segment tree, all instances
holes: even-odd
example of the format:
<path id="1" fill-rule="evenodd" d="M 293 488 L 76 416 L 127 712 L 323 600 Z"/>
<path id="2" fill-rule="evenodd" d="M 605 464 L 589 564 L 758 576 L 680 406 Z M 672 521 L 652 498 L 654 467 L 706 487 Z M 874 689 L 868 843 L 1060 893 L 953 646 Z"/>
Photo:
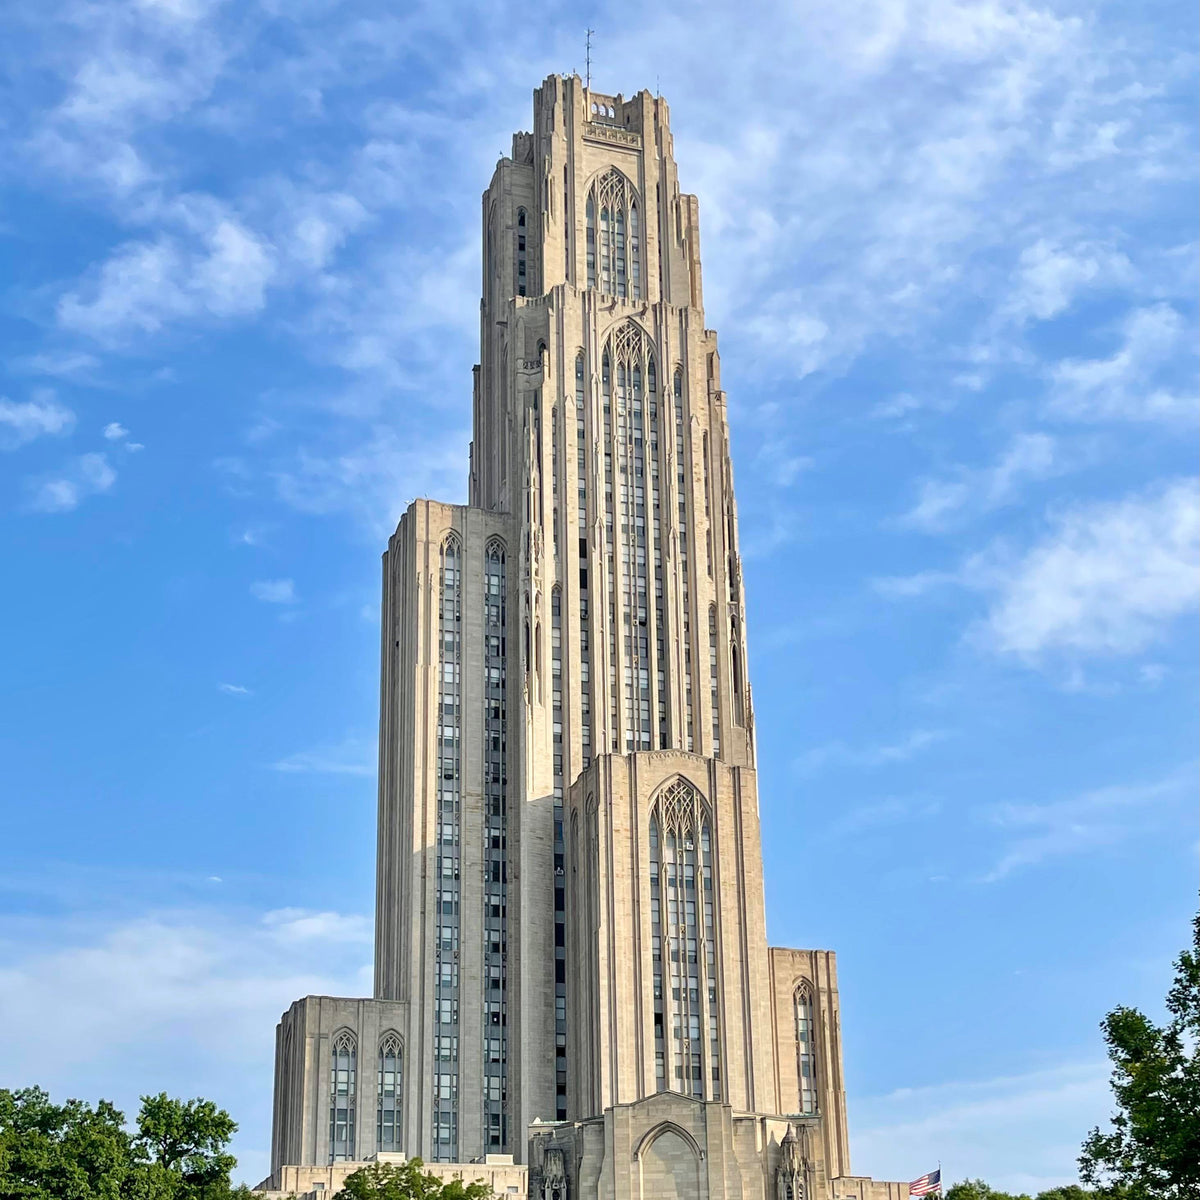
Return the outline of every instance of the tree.
<path id="1" fill-rule="evenodd" d="M 246 1194 L 246 1189 L 231 1190 L 229 1178 L 237 1159 L 226 1151 L 237 1126 L 229 1114 L 210 1101 L 199 1099 L 185 1101 L 169 1098 L 166 1093 L 143 1097 L 133 1144 L 134 1153 L 148 1168 L 146 1175 L 156 1182 L 147 1190 L 150 1196 L 161 1194 L 176 1200 L 221 1200 L 235 1194 Z"/>
<path id="2" fill-rule="evenodd" d="M 1161 1028 L 1137 1009 L 1118 1006 L 1101 1023 L 1113 1068 L 1111 1083 L 1118 1108 L 1108 1133 L 1096 1128 L 1087 1137 L 1079 1160 L 1082 1179 L 1112 1193 L 1121 1188 L 1126 1200 L 1200 1200 L 1200 913 L 1194 920 L 1193 946 L 1176 959 L 1176 976 L 1165 1001 L 1170 1020 Z"/>
<path id="3" fill-rule="evenodd" d="M 7 1200 L 121 1200 L 130 1174 L 130 1140 L 124 1128 L 124 1115 L 103 1099 L 95 1108 L 82 1101 L 70 1100 L 64 1105 L 54 1105 L 44 1090 L 34 1087 L 16 1091 L 0 1090 L 0 1196 Z"/>
<path id="4" fill-rule="evenodd" d="M 335 1195 L 334 1200 L 492 1200 L 493 1194 L 490 1188 L 482 1183 L 465 1184 L 460 1180 L 444 1182 L 434 1175 L 425 1171 L 421 1158 L 412 1158 L 402 1164 L 376 1163 L 355 1172 L 348 1176 L 341 1190 Z"/>
<path id="5" fill-rule="evenodd" d="M 1031 1200 L 1027 1195 L 1013 1195 L 1008 1193 L 996 1191 L 981 1179 L 968 1179 L 952 1185 L 945 1194 L 946 1200 Z"/>
<path id="6" fill-rule="evenodd" d="M 94 1107 L 76 1099 L 56 1106 L 39 1087 L 15 1091 L 0 1090 L 0 1200 L 232 1200 L 249 1197 L 248 1188 L 231 1186 L 229 1175 L 237 1161 L 225 1151 L 236 1126 L 228 1114 L 206 1100 L 173 1101 L 164 1094 L 144 1098 L 134 1134 L 125 1128 L 125 1116 L 109 1102 L 102 1100 Z"/>
<path id="7" fill-rule="evenodd" d="M 1015 1195 L 994 1190 L 987 1183 L 980 1179 L 962 1181 L 951 1186 L 945 1194 L 945 1200 L 1031 1200 L 1026 1194 Z M 1118 1200 L 1120 1193 L 1105 1191 L 1100 1193 L 1073 1184 L 1049 1189 L 1038 1193 L 1036 1200 Z"/>

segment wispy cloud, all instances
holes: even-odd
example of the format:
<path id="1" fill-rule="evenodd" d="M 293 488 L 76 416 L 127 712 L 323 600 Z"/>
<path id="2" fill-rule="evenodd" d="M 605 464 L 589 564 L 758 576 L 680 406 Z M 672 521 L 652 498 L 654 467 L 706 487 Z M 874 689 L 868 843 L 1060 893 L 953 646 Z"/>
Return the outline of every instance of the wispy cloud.
<path id="1" fill-rule="evenodd" d="M 895 598 L 918 597 L 953 584 L 990 595 L 988 613 L 972 627 L 975 642 L 1000 655 L 1012 655 L 1034 666 L 1050 655 L 1126 655 L 1140 651 L 1163 635 L 1170 623 L 1200 604 L 1200 584 L 1195 567 L 1200 548 L 1200 486 L 1193 478 L 1166 483 L 1116 501 L 1074 505 L 1051 513 L 1046 534 L 1024 552 L 1002 542 L 966 560 L 959 568 L 875 581 L 876 590 Z"/>
<path id="2" fill-rule="evenodd" d="M 88 453 L 75 458 L 61 473 L 28 482 L 28 507 L 30 511 L 42 513 L 59 513 L 72 511 L 87 497 L 108 492 L 118 476 L 103 453 Z"/>
<path id="3" fill-rule="evenodd" d="M 1111 356 L 1093 359 L 1066 359 L 1052 369 L 1053 389 L 1050 400 L 1050 411 L 1059 417 L 1087 421 L 1119 420 L 1158 421 L 1195 424 L 1197 415 L 1194 330 L 1172 306 L 1164 303 L 1131 311 L 1122 325 L 1120 345 Z M 1186 384 L 1173 383 L 1171 376 L 1177 374 L 1182 361 L 1188 364 Z"/>
<path id="4" fill-rule="evenodd" d="M 801 771 L 811 772 L 830 766 L 863 767 L 870 768 L 906 762 L 931 747 L 947 739 L 950 731 L 938 729 L 916 729 L 895 741 L 866 746 L 852 747 L 843 742 L 834 742 L 808 750 L 795 761 Z"/>
<path id="5" fill-rule="evenodd" d="M 1077 1151 L 1089 1127 L 1106 1124 L 1111 1108 L 1107 1063 L 1099 1060 L 1071 1062 L 1034 1071 L 992 1078 L 952 1081 L 926 1087 L 910 1087 L 856 1101 L 854 1143 L 856 1170 L 879 1177 L 915 1177 L 940 1161 L 946 1181 L 985 1176 L 994 1187 L 1031 1194 L 1059 1184 L 1077 1182 Z M 1012 1146 L 1022 1146 L 1020 1162 L 1013 1161 Z"/>
<path id="6" fill-rule="evenodd" d="M 106 440 L 115 441 L 125 440 L 129 435 L 129 431 L 122 426 L 119 422 L 111 422 L 104 427 L 103 431 L 103 435 Z"/>
<path id="7" fill-rule="evenodd" d="M 941 801 L 927 797 L 889 797 L 883 800 L 855 807 L 834 820 L 828 828 L 829 836 L 835 838 L 852 836 L 876 829 L 882 829 L 935 817 L 942 811 Z"/>
<path id="8" fill-rule="evenodd" d="M 147 913 L 122 921 L 97 921 L 94 915 L 47 920 L 0 918 L 0 1023 L 23 1034 L 0 1045 L 0 1075 L 13 1086 L 38 1083 L 55 1093 L 111 1098 L 127 1111 L 135 1111 L 148 1076 L 172 1093 L 209 1095 L 236 1112 L 241 1130 L 233 1148 L 240 1158 L 238 1175 L 252 1183 L 268 1172 L 270 1088 L 245 1087 L 245 1080 L 270 1080 L 273 1027 L 288 1004 L 307 994 L 365 995 L 370 993 L 369 919 L 361 915 L 286 909 L 265 913 L 240 913 L 198 908 Z"/>
<path id="9" fill-rule="evenodd" d="M 44 391 L 36 395 L 34 399 L 23 402 L 15 402 L 0 396 L 0 449 L 13 449 L 46 435 L 62 435 L 70 432 L 74 427 L 76 418 L 74 412 L 56 401 L 52 392 Z"/>
<path id="10" fill-rule="evenodd" d="M 1021 868 L 1035 866 L 1046 860 L 1109 847 L 1158 828 L 1168 807 L 1195 797 L 1195 768 L 1191 765 L 1187 770 L 1148 784 L 1112 785 L 1046 804 L 1010 803 L 991 806 L 984 817 L 1008 839 L 1008 845 L 996 863 L 981 879 L 985 884 L 1000 881 Z"/>
<path id="11" fill-rule="evenodd" d="M 218 690 L 225 694 L 240 696 L 248 696 L 253 694 L 251 689 L 241 685 L 223 682 L 218 684 Z"/>
<path id="12" fill-rule="evenodd" d="M 288 578 L 273 580 L 263 580 L 252 583 L 250 589 L 252 596 L 265 603 L 284 605 L 296 604 L 298 600 L 293 579 Z"/>
<path id="13" fill-rule="evenodd" d="M 335 774 L 373 777 L 376 773 L 376 746 L 372 743 L 357 739 L 347 739 L 339 745 L 299 752 L 270 764 L 274 770 L 289 773 Z"/>
<path id="14" fill-rule="evenodd" d="M 1024 433 L 1015 437 L 996 462 L 988 467 L 977 468 L 959 467 L 948 477 L 922 479 L 918 485 L 918 498 L 913 507 L 899 519 L 902 525 L 928 532 L 943 531 L 972 514 L 984 513 L 1014 502 L 1026 483 L 1047 479 L 1068 469 L 1068 459 L 1053 436 L 1042 433 Z"/>
<path id="15" fill-rule="evenodd" d="M 1066 244 L 1046 237 L 1042 237 L 1021 252 L 1014 274 L 1013 292 L 1003 309 L 1004 314 L 1022 323 L 1031 319 L 1048 320 L 1059 316 L 1070 308 L 1079 294 L 1102 286 L 1131 283 L 1135 273 L 1129 258 L 1113 246 L 1083 241 Z"/>

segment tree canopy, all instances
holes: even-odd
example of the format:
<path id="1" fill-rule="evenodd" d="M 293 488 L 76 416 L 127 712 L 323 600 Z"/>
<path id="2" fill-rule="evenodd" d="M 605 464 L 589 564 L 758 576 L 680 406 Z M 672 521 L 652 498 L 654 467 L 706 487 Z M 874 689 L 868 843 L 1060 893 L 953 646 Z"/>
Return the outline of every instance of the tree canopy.
<path id="1" fill-rule="evenodd" d="M 492 1200 L 493 1194 L 490 1188 L 482 1183 L 465 1184 L 460 1180 L 445 1182 L 425 1170 L 421 1158 L 412 1158 L 402 1164 L 374 1163 L 349 1175 L 334 1200 Z"/>
<path id="2" fill-rule="evenodd" d="M 1085 1142 L 1079 1162 L 1083 1181 L 1121 1189 L 1127 1200 L 1200 1200 L 1200 913 L 1193 922 L 1193 945 L 1176 959 L 1176 976 L 1165 1001 L 1170 1020 L 1161 1027 L 1135 1008 L 1118 1007 L 1107 1015 L 1102 1025 L 1113 1069 L 1112 1086 L 1118 1109 L 1107 1132 L 1095 1128 Z"/>
<path id="3" fill-rule="evenodd" d="M 1075 1184 L 1052 1188 L 1038 1193 L 1036 1197 L 1031 1197 L 1027 1194 L 1014 1194 L 996 1190 L 980 1179 L 962 1181 L 951 1186 L 945 1193 L 945 1200 L 1107 1200 L 1108 1197 Z"/>
<path id="4" fill-rule="evenodd" d="M 232 1200 L 249 1196 L 248 1188 L 232 1186 L 229 1176 L 237 1161 L 226 1150 L 237 1125 L 211 1101 L 176 1101 L 165 1094 L 144 1097 L 135 1130 L 127 1130 L 124 1115 L 105 1099 L 92 1106 L 78 1099 L 55 1105 L 45 1091 L 37 1087 L 13 1091 L 0 1089 L 0 1197 L 4 1200 Z"/>

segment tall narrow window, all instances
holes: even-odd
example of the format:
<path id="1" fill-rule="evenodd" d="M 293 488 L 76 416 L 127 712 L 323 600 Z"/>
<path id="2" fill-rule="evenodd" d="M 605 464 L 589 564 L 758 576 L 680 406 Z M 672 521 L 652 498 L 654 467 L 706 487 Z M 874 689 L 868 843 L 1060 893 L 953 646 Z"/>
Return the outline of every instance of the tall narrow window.
<path id="1" fill-rule="evenodd" d="M 505 1153 L 509 1143 L 507 988 L 507 729 L 506 691 L 507 683 L 506 560 L 504 544 L 492 538 L 485 550 L 483 721 L 484 838 L 483 859 L 485 864 L 482 920 L 484 933 L 482 1030 L 484 1075 L 483 1098 L 483 1123 L 485 1144 L 489 1153 Z M 537 633 L 540 675 L 540 624 Z"/>
<path id="2" fill-rule="evenodd" d="M 701 1099 L 718 1099 L 722 1096 L 720 1027 L 715 962 L 716 942 L 711 821 L 707 807 L 693 785 L 680 778 L 663 790 L 652 812 L 649 831 L 655 1055 L 657 1087 Z"/>
<path id="3" fill-rule="evenodd" d="M 584 769 L 590 764 L 592 734 L 591 711 L 591 668 L 589 594 L 588 529 L 588 480 L 589 468 L 587 446 L 584 359 L 582 352 L 576 356 L 575 370 L 576 428 L 579 576 L 581 747 L 581 765 Z"/>
<path id="4" fill-rule="evenodd" d="M 674 395 L 676 488 L 677 504 L 677 529 L 679 552 L 679 574 L 682 605 L 682 633 L 686 728 L 686 749 L 692 753 L 695 747 L 693 689 L 691 650 L 688 498 L 690 473 L 685 434 L 685 419 L 682 368 L 676 368 L 673 387 Z"/>
<path id="5" fill-rule="evenodd" d="M 660 418 L 657 368 L 654 357 L 650 355 L 647 368 L 647 472 L 649 479 L 649 529 L 652 553 L 654 602 L 655 679 L 659 748 L 665 749 L 671 746 L 667 697 L 667 637 L 666 594 L 663 565 L 660 472 Z"/>
<path id="6" fill-rule="evenodd" d="M 527 248 L 526 239 L 527 233 L 526 212 L 522 207 L 517 214 L 516 254 L 517 294 L 524 297 L 527 293 Z"/>
<path id="7" fill-rule="evenodd" d="M 817 1109 L 816 1066 L 814 1028 L 814 1009 L 811 993 L 807 986 L 802 984 L 794 993 L 794 1006 L 800 1112 L 806 1114 L 816 1113 Z"/>
<path id="8" fill-rule="evenodd" d="M 434 1015 L 440 1075 L 454 1082 L 435 1092 L 433 1106 L 433 1157 L 435 1161 L 456 1161 L 458 1125 L 457 1088 L 459 1029 L 459 986 L 458 965 L 460 942 L 461 863 L 462 593 L 462 547 L 454 534 L 443 543 L 440 576 L 439 643 L 439 712 L 437 732 L 438 774 L 438 831 L 435 918 L 437 925 L 434 970 Z"/>
<path id="9" fill-rule="evenodd" d="M 342 1031 L 333 1038 L 331 1054 L 330 1094 L 330 1161 L 354 1160 L 355 1155 L 356 1063 L 357 1049 L 354 1037 L 349 1031 Z"/>
<path id="10" fill-rule="evenodd" d="M 720 725 L 718 630 L 715 605 L 710 605 L 708 622 L 709 628 L 710 703 L 712 731 L 713 755 L 719 758 L 721 751 Z"/>
<path id="11" fill-rule="evenodd" d="M 394 1152 L 400 1150 L 402 1133 L 401 1109 L 402 1101 L 402 1052 L 399 1037 L 392 1032 L 384 1037 L 379 1049 L 377 1075 L 377 1150 L 385 1152 Z"/>
<path id="12" fill-rule="evenodd" d="M 565 855 L 563 824 L 564 786 L 563 644 L 562 588 L 554 586 L 551 596 L 551 668 L 554 804 L 554 882 L 555 1008 L 555 1071 L 556 1119 L 566 1120 L 567 1088 L 566 970 Z"/>
<path id="13" fill-rule="evenodd" d="M 586 259 L 587 281 L 588 287 L 596 287 L 596 234 L 595 203 L 593 198 L 589 196 L 586 206 Z"/>
<path id="14" fill-rule="evenodd" d="M 632 299 L 637 300 L 641 299 L 640 233 L 638 207 L 636 203 L 630 203 L 630 235 L 629 258 L 632 287 Z"/>
<path id="15" fill-rule="evenodd" d="M 740 726 L 745 724 L 743 667 L 742 663 L 740 626 L 737 616 L 732 616 L 730 624 L 731 658 L 731 686 L 733 701 L 733 720 Z"/>

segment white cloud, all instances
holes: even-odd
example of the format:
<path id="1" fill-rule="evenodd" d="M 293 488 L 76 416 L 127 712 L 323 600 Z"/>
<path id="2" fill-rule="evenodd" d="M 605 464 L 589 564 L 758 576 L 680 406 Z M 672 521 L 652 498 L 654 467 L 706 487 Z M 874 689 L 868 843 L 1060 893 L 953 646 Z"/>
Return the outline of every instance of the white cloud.
<path id="1" fill-rule="evenodd" d="M 275 939 L 284 944 L 323 942 L 344 945 L 355 943 L 366 945 L 372 941 L 372 923 L 367 917 L 360 915 L 348 915 L 330 911 L 314 912 L 297 908 L 286 908 L 266 913 L 262 923 Z"/>
<path id="2" fill-rule="evenodd" d="M 287 579 L 257 581 L 251 584 L 250 591 L 254 597 L 266 603 L 286 605 L 297 603 L 294 581 L 289 578 Z"/>
<path id="3" fill-rule="evenodd" d="M 0 1074 L 10 1087 L 39 1083 L 57 1096 L 110 1097 L 128 1113 L 136 1112 L 140 1093 L 162 1089 L 185 1096 L 204 1094 L 233 1112 L 241 1127 L 233 1148 L 240 1160 L 237 1176 L 253 1183 L 268 1173 L 273 1030 L 282 1010 L 307 994 L 370 995 L 369 920 L 363 916 L 288 909 L 264 914 L 197 909 L 155 912 L 124 920 L 3 918 L 0 934 L 0 1026 L 22 1032 L 0 1044 Z"/>
<path id="4" fill-rule="evenodd" d="M 218 690 L 229 695 L 248 696 L 253 694 L 251 689 L 241 685 L 226 683 L 218 683 Z"/>
<path id="5" fill-rule="evenodd" d="M 81 456 L 71 462 L 62 474 L 31 481 L 29 485 L 30 496 L 27 506 L 31 511 L 47 513 L 67 512 L 76 508 L 84 498 L 109 491 L 117 477 L 117 473 L 109 464 L 104 454 L 90 453 Z"/>
<path id="6" fill-rule="evenodd" d="M 104 438 L 111 441 L 116 441 L 128 438 L 128 430 L 123 427 L 119 422 L 111 422 L 104 427 L 103 432 Z"/>
<path id="7" fill-rule="evenodd" d="M 62 435 L 70 432 L 75 426 L 75 413 L 56 401 L 52 393 L 43 391 L 30 401 L 16 402 L 0 396 L 0 448 L 10 449 L 18 447 L 44 435 Z"/>
<path id="8" fill-rule="evenodd" d="M 874 580 L 875 589 L 894 598 L 919 597 L 952 584 L 990 595 L 989 611 L 970 631 L 974 641 L 995 653 L 1014 656 L 1034 666 L 1050 655 L 1129 655 L 1163 638 L 1173 620 L 1195 609 L 1200 601 L 1200 579 L 1195 568 L 1200 548 L 1200 498 L 1197 480 L 1184 478 L 1115 501 L 1080 504 L 1051 514 L 1046 536 L 1022 553 L 1000 542 L 950 571 L 932 570 L 905 577 Z"/>
<path id="9" fill-rule="evenodd" d="M 1132 280 L 1133 269 L 1128 257 L 1109 246 L 1083 242 L 1066 246 L 1044 237 L 1022 251 L 1015 275 L 1014 292 L 1007 305 L 1008 314 L 1021 322 L 1029 319 L 1048 320 L 1060 315 L 1071 307 L 1077 295 L 1088 288 Z"/>
<path id="10" fill-rule="evenodd" d="M 1122 324 L 1122 344 L 1110 357 L 1095 359 L 1066 359 L 1053 368 L 1050 413 L 1064 418 L 1092 421 L 1115 420 L 1157 420 L 1193 424 L 1197 414 L 1197 397 L 1194 385 L 1194 366 L 1190 366 L 1188 388 L 1181 390 L 1164 377 L 1164 370 L 1186 359 L 1190 364 L 1195 352 L 1194 330 L 1173 307 L 1165 303 L 1133 310 Z"/>
<path id="11" fill-rule="evenodd" d="M 931 532 L 943 530 L 967 515 L 990 511 L 1013 502 L 1024 483 L 1046 479 L 1062 472 L 1067 466 L 1059 445 L 1053 437 L 1043 433 L 1026 433 L 1016 436 L 997 461 L 989 467 L 975 469 L 959 467 L 950 478 L 940 479 L 927 478 L 919 482 L 917 503 L 899 519 L 902 525 Z"/>
<path id="12" fill-rule="evenodd" d="M 905 762 L 950 737 L 949 731 L 934 729 L 915 729 L 897 741 L 862 747 L 852 747 L 843 742 L 834 742 L 808 750 L 795 761 L 799 769 L 810 772 L 831 765 L 858 767 L 876 767 Z"/>
<path id="13" fill-rule="evenodd" d="M 1118 501 L 1078 506 L 1055 516 L 1050 534 L 1012 563 L 995 556 L 980 557 L 966 566 L 966 579 L 993 592 L 991 608 L 976 633 L 993 650 L 1033 662 L 1052 650 L 1091 654 L 1130 654 L 1160 639 L 1170 621 L 1196 608 L 1200 594 L 1197 561 L 1200 550 L 1200 501 L 1197 480 L 1184 480 Z"/>
<path id="14" fill-rule="evenodd" d="M 161 232 L 154 240 L 128 243 L 114 252 L 81 290 L 69 292 L 60 299 L 57 312 L 62 327 L 108 342 L 120 342 L 138 334 L 154 334 L 172 322 L 204 316 L 223 318 L 253 315 L 263 308 L 266 288 L 274 272 L 273 249 L 232 217 L 208 210 L 209 206 L 183 205 L 177 214 L 196 228 L 191 238 Z"/>
<path id="15" fill-rule="evenodd" d="M 948 1082 L 926 1087 L 904 1088 L 882 1096 L 857 1099 L 852 1106 L 854 1170 L 880 1178 L 915 1178 L 940 1161 L 946 1183 L 981 1176 L 996 1188 L 1029 1194 L 1078 1179 L 1076 1160 L 1084 1137 L 1091 1127 L 1106 1124 L 1112 1108 L 1107 1066 L 1102 1060 L 1070 1063 L 1006 1077 Z M 1021 1147 L 1020 1160 L 1014 1159 L 1013 1146 Z"/>
<path id="16" fill-rule="evenodd" d="M 341 774 L 368 777 L 374 777 L 377 767 L 377 751 L 374 743 L 356 739 L 346 739 L 341 745 L 296 753 L 271 764 L 273 770 L 289 773 Z"/>
<path id="17" fill-rule="evenodd" d="M 1118 844 L 1134 836 L 1157 831 L 1162 822 L 1162 808 L 1173 802 L 1189 799 L 1194 791 L 1194 768 L 1150 784 L 1106 786 L 1067 799 L 1044 804 L 1008 803 L 989 807 L 985 817 L 1012 840 L 996 863 L 981 879 L 988 883 L 1000 881 L 1019 868 L 1036 865 L 1047 859 L 1086 852 Z"/>

